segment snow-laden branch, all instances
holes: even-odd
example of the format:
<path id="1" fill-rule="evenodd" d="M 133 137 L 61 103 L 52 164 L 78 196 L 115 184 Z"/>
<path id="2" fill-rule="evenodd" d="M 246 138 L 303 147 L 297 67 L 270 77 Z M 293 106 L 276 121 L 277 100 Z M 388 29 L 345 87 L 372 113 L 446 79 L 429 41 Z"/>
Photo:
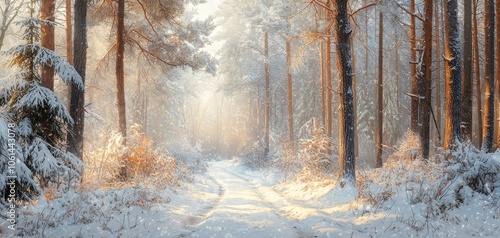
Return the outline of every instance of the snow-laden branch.
<path id="1" fill-rule="evenodd" d="M 64 82 L 68 83 L 72 83 L 78 86 L 79 90 L 84 90 L 84 87 L 81 76 L 78 73 L 75 68 L 62 58 L 53 51 L 43 47 L 37 44 L 27 44 L 25 45 L 20 45 L 12 48 L 7 51 L 6 54 L 11 55 L 15 57 L 21 57 L 24 55 L 29 55 L 36 52 L 33 64 L 38 65 L 42 65 L 50 67 L 54 67 L 55 71 Z"/>

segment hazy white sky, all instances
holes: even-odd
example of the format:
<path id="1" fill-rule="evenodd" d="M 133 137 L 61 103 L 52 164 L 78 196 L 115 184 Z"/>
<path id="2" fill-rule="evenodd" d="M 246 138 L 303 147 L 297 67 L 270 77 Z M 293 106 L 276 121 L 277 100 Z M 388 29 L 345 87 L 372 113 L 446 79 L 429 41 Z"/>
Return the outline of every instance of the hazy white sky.
<path id="1" fill-rule="evenodd" d="M 219 4 L 225 0 L 207 0 L 207 2 L 203 4 L 200 4 L 195 7 L 195 11 L 199 12 L 197 17 L 201 19 L 205 19 L 210 16 L 217 18 L 217 13 Z M 205 48 L 208 52 L 214 56 L 216 56 L 216 53 L 223 43 L 222 41 L 213 41 L 212 45 L 205 47 Z M 216 34 L 216 33 L 218 29 L 216 28 L 212 34 L 212 35 Z M 217 24 L 217 19 L 215 21 Z"/>
<path id="2" fill-rule="evenodd" d="M 209 16 L 213 16 L 216 17 L 216 13 L 218 9 L 218 5 L 224 0 L 207 0 L 207 3 L 201 4 L 200 4 L 195 7 L 198 12 L 200 18 L 203 19 Z"/>

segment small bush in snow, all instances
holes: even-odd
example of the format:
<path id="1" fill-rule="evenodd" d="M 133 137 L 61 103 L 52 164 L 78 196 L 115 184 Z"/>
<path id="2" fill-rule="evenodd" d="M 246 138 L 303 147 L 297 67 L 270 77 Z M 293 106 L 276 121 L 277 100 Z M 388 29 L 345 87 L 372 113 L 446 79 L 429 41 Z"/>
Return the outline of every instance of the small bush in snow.
<path id="1" fill-rule="evenodd" d="M 119 188 L 132 185 L 144 187 L 164 188 L 178 186 L 180 181 L 187 181 L 191 179 L 193 173 L 190 164 L 183 162 L 195 159 L 189 156 L 195 156 L 195 152 L 183 153 L 184 159 L 182 161 L 173 156 L 173 153 L 163 149 L 156 148 L 151 140 L 143 133 L 140 125 L 136 124 L 130 127 L 128 134 L 128 146 L 123 146 L 121 134 L 116 131 L 101 134 L 99 140 L 103 140 L 103 146 L 93 149 L 93 151 L 87 152 L 87 166 L 84 172 L 84 186 L 94 188 Z M 121 178 L 121 171 L 124 166 L 128 177 L 125 180 Z"/>
<path id="2" fill-rule="evenodd" d="M 244 150 L 240 156 L 240 158 L 243 164 L 248 167 L 254 169 L 268 168 L 271 164 L 270 159 L 265 156 L 264 155 L 264 151 L 263 140 L 258 140 L 260 141 L 256 141 L 253 145 L 249 146 L 248 145 L 248 149 Z"/>
<path id="3" fill-rule="evenodd" d="M 301 163 L 302 170 L 301 179 L 304 180 L 319 179 L 332 176 L 335 170 L 337 164 L 333 154 L 333 143 L 329 137 L 325 133 L 323 127 L 318 126 L 315 117 L 303 126 L 302 130 L 305 130 L 305 136 L 308 139 L 301 139 L 299 142 L 299 147 L 298 158 Z"/>

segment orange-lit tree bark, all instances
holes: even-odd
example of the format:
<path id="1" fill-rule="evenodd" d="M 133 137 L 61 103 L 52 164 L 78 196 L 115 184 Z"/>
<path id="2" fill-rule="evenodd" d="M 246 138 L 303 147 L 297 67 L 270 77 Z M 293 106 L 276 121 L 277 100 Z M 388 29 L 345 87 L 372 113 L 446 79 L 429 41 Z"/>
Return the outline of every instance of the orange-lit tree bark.
<path id="1" fill-rule="evenodd" d="M 66 56 L 68 63 L 72 64 L 73 66 L 73 48 L 72 33 L 73 35 L 72 28 L 72 13 L 71 0 L 66 0 L 65 2 L 66 12 L 65 10 L 66 17 L 65 15 L 66 29 Z M 71 85 L 67 85 L 68 92 L 67 90 L 69 102 L 71 99 Z M 68 110 L 71 107 L 70 102 L 67 106 Z"/>
<path id="2" fill-rule="evenodd" d="M 456 141 L 460 140 L 461 98 L 461 88 L 462 84 L 461 79 L 461 49 L 459 37 L 458 6 L 457 0 L 447 0 L 444 5 L 444 25 L 446 30 L 445 49 L 445 96 L 445 121 L 444 140 L 443 147 L 451 150 Z"/>
<path id="3" fill-rule="evenodd" d="M 483 137 L 482 150 L 489 152 L 492 150 L 493 141 L 494 119 L 494 85 L 495 81 L 494 62 L 495 62 L 494 55 L 494 45 L 495 41 L 494 36 L 495 19 L 494 4 L 494 0 L 485 0 L 484 5 L 484 13 L 485 51 L 485 72 L 484 76 L 485 88 L 484 119 Z"/>
<path id="4" fill-rule="evenodd" d="M 339 153 L 339 165 L 341 185 L 346 184 L 355 185 L 355 165 L 354 142 L 354 105 L 352 83 L 353 72 L 352 65 L 350 38 L 352 32 L 350 28 L 348 9 L 347 6 L 348 0 L 337 0 L 333 2 L 334 15 L 333 18 L 335 34 L 337 68 L 339 80 Z"/>
<path id="5" fill-rule="evenodd" d="M 72 33 L 73 35 L 72 28 L 72 13 L 71 0 L 66 0 L 65 5 L 66 3 L 66 49 L 67 59 L 70 64 L 73 65 L 73 48 Z"/>
<path id="6" fill-rule="evenodd" d="M 462 124 L 462 135 L 464 140 L 471 139 L 472 133 L 472 91 L 473 87 L 472 82 L 472 6 L 471 1 L 464 1 L 464 37 L 463 68 L 462 97 L 462 112 L 461 116 Z"/>
<path id="7" fill-rule="evenodd" d="M 264 156 L 267 157 L 269 152 L 270 147 L 269 144 L 270 122 L 270 115 L 271 117 L 270 108 L 270 84 L 269 65 L 269 61 L 268 63 L 269 57 L 268 35 L 268 33 L 266 30 L 264 37 L 264 51 L 265 61 L 264 65 L 265 75 L 265 91 L 266 89 L 265 96 L 265 116 L 264 120 L 265 124 L 264 147 Z"/>
<path id="8" fill-rule="evenodd" d="M 46 24 L 42 24 L 42 31 L 40 37 L 41 41 L 41 45 L 46 48 L 53 51 L 55 50 L 55 45 L 54 40 L 55 36 L 54 25 L 45 23 Z M 55 0 L 41 0 L 41 19 L 44 20 L 54 22 L 55 20 Z M 54 87 L 54 67 L 42 66 L 41 71 L 42 85 L 48 88 L 53 91 Z"/>
<path id="9" fill-rule="evenodd" d="M 424 33 L 424 41 L 423 62 L 421 62 L 419 76 L 419 81 L 423 83 L 424 87 L 423 101 L 421 101 L 422 105 L 422 124 L 420 134 L 421 147 L 422 153 L 422 157 L 426 160 L 429 156 L 430 132 L 430 119 L 432 96 L 432 53 L 432 41 L 433 33 L 432 29 L 433 19 L 433 0 L 425 0 L 424 4 L 425 18 L 423 23 Z"/>
<path id="10" fill-rule="evenodd" d="M 478 147 L 482 146 L 483 129 L 482 108 L 482 102 L 481 81 L 480 64 L 479 59 L 480 61 L 479 52 L 478 27 L 477 12 L 477 0 L 472 0 L 473 6 L 472 12 L 473 16 L 473 53 L 475 73 L 476 85 L 476 89 L 477 111 L 477 119 L 478 131 L 477 129 L 478 137 Z"/>
<path id="11" fill-rule="evenodd" d="M 75 14 L 75 28 L 73 40 L 74 42 L 73 54 L 79 56 L 74 58 L 74 66 L 76 70 L 80 75 L 82 79 L 82 82 L 85 86 L 86 66 L 87 44 L 87 30 L 86 26 L 87 8 L 87 0 L 75 0 L 75 4 L 74 8 Z M 69 151 L 79 158 L 83 158 L 83 145 L 84 123 L 84 92 L 75 85 L 73 83 L 70 89 L 70 114 L 74 121 L 74 123 L 70 134 L 68 135 Z"/>
<path id="12" fill-rule="evenodd" d="M 117 25 L 116 44 L 116 63 L 115 72 L 116 76 L 117 98 L 118 122 L 119 130 L 123 139 L 123 145 L 126 145 L 126 139 L 127 135 L 126 130 L 126 106 L 125 102 L 124 79 L 124 56 L 125 34 L 124 22 L 125 12 L 125 0 L 118 0 L 118 6 L 116 14 L 116 19 L 115 21 Z"/>
<path id="13" fill-rule="evenodd" d="M 419 112 L 419 98 L 415 96 L 419 94 L 419 90 L 418 83 L 416 75 L 416 34 L 415 15 L 413 14 L 410 17 L 410 66 L 411 88 L 411 95 L 412 93 L 411 100 L 411 123 L 410 130 L 418 134 L 419 130 L 418 122 Z M 411 13 L 416 13 L 415 12 L 415 0 L 410 0 L 410 9 Z"/>
<path id="14" fill-rule="evenodd" d="M 379 38 L 378 61 L 378 91 L 377 89 L 378 95 L 377 120 L 377 129 L 376 144 L 377 142 L 376 151 L 376 167 L 378 168 L 382 167 L 382 146 L 383 124 L 383 13 L 384 12 L 380 11 L 379 16 Z"/>

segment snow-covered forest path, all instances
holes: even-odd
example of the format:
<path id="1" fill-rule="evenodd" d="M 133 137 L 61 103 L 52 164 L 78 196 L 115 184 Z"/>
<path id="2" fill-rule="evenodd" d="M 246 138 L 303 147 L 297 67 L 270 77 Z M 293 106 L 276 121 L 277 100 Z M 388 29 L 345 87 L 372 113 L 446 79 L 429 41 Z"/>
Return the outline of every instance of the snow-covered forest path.
<path id="1" fill-rule="evenodd" d="M 304 232 L 299 230 L 296 225 L 296 221 L 288 219 L 279 215 L 277 207 L 266 200 L 259 191 L 259 186 L 249 180 L 249 178 L 238 173 L 230 160 L 212 162 L 207 174 L 219 185 L 219 197 L 214 201 L 212 206 L 207 207 L 202 213 L 191 216 L 184 221 L 186 228 L 189 232 L 181 235 L 181 237 L 285 237 L 309 237 Z"/>

